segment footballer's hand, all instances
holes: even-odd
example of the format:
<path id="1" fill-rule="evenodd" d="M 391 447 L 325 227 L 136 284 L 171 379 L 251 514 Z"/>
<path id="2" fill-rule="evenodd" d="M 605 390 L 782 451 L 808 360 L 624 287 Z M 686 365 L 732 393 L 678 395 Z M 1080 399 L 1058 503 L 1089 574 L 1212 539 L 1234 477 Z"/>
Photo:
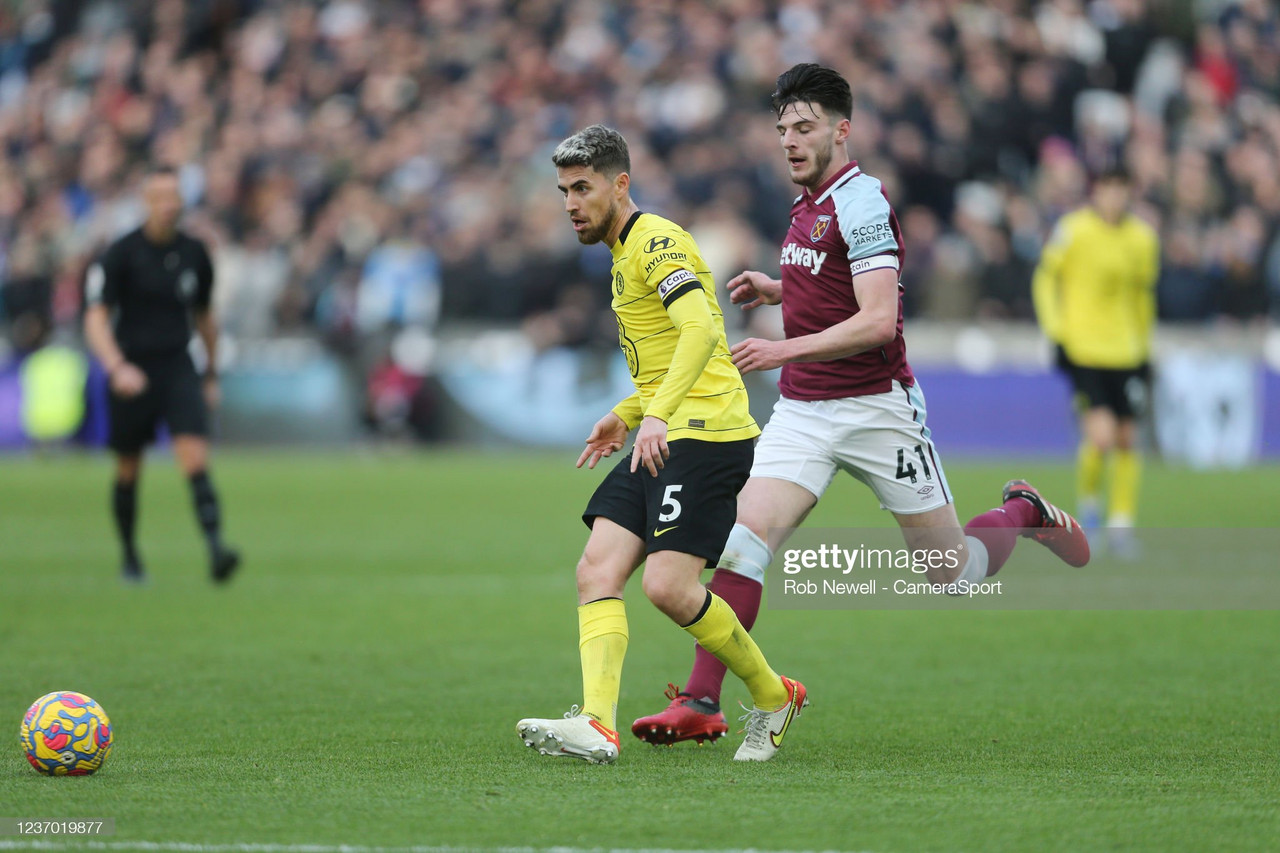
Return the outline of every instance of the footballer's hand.
<path id="1" fill-rule="evenodd" d="M 635 472 L 641 464 L 656 478 L 659 470 L 665 466 L 665 461 L 669 456 L 669 449 L 667 441 L 667 423 L 659 418 L 646 415 L 636 435 L 631 462 L 631 471 Z"/>
<path id="2" fill-rule="evenodd" d="M 146 374 L 136 366 L 126 361 L 116 366 L 109 375 L 109 383 L 112 390 L 117 396 L 127 398 L 135 397 L 145 391 L 148 383 Z"/>
<path id="3" fill-rule="evenodd" d="M 207 407 L 211 410 L 218 408 L 222 398 L 219 379 L 216 375 L 205 375 L 203 382 L 203 391 Z"/>
<path id="4" fill-rule="evenodd" d="M 782 293 L 782 284 L 780 280 L 771 279 L 763 273 L 756 271 L 746 271 L 730 279 L 725 285 L 732 303 L 741 305 L 743 310 L 748 310 L 763 304 L 775 305 L 781 303 Z"/>
<path id="5" fill-rule="evenodd" d="M 773 341 L 756 338 L 748 338 L 734 345 L 731 350 L 733 361 L 743 375 L 754 371 L 775 369 L 790 361 L 786 354 L 786 341 Z"/>
<path id="6" fill-rule="evenodd" d="M 600 458 L 609 456 L 614 452 L 622 448 L 629 430 L 625 422 L 611 410 L 594 427 L 586 442 L 586 447 L 578 459 L 575 467 L 581 468 L 584 463 L 593 470 Z"/>

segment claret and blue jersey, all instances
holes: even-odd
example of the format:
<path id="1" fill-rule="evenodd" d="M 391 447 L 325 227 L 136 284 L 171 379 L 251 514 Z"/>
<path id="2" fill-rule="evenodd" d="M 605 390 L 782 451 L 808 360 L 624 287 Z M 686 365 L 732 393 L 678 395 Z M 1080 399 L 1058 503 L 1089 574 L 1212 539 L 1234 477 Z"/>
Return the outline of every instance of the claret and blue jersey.
<path id="1" fill-rule="evenodd" d="M 793 203 L 791 224 L 782 249 L 780 263 L 783 292 L 782 306 L 785 332 L 788 338 L 818 333 L 849 318 L 859 310 L 852 283 L 855 275 L 879 269 L 901 270 L 905 252 L 897 218 L 884 193 L 880 181 L 862 172 L 852 161 L 816 190 L 805 192 Z M 890 391 L 894 379 L 910 387 L 914 383 L 902 336 L 903 320 L 900 288 L 896 337 L 884 347 L 831 361 L 789 363 L 783 367 L 779 388 L 784 397 L 801 400 L 835 399 Z"/>

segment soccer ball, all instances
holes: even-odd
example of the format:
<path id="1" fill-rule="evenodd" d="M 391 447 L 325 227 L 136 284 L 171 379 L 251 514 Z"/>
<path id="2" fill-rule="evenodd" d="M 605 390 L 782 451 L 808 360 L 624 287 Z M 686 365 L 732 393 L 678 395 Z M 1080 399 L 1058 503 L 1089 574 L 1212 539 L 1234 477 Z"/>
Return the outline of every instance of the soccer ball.
<path id="1" fill-rule="evenodd" d="M 36 771 L 46 775 L 90 775 L 101 767 L 111 750 L 113 739 L 110 721 L 102 707 L 86 695 L 69 691 L 59 691 L 45 695 L 32 704 L 24 716 L 20 730 L 20 740 L 27 758 Z"/>

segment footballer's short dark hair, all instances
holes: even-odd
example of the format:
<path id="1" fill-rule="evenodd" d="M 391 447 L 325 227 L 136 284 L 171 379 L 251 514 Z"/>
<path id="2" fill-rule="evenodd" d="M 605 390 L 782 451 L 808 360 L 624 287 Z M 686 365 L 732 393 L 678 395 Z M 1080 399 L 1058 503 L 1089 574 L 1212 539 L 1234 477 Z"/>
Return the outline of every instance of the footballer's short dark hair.
<path id="1" fill-rule="evenodd" d="M 1128 169 L 1122 165 L 1118 164 L 1106 168 L 1094 174 L 1093 183 L 1095 185 L 1109 183 L 1119 183 L 1128 184 L 1132 183 L 1132 176 Z"/>
<path id="2" fill-rule="evenodd" d="M 801 63 L 790 68 L 777 78 L 776 89 L 772 96 L 772 106 L 779 117 L 787 106 L 798 103 L 817 104 L 829 115 L 851 119 L 853 102 L 850 86 L 843 76 L 831 68 L 811 63 Z"/>
<path id="3" fill-rule="evenodd" d="M 575 166 L 589 167 L 611 179 L 620 173 L 630 171 L 630 157 L 626 140 L 618 131 L 600 124 L 595 124 L 587 127 L 562 141 L 555 149 L 552 155 L 553 164 L 559 168 Z"/>

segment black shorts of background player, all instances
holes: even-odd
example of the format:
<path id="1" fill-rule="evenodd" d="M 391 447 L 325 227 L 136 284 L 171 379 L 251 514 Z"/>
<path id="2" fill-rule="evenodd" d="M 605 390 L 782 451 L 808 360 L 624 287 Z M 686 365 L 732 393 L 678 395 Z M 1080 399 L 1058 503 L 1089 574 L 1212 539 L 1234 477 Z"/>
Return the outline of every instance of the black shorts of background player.
<path id="1" fill-rule="evenodd" d="M 1082 415 L 1094 408 L 1106 409 L 1121 423 L 1131 421 L 1145 414 L 1149 397 L 1150 365 L 1146 363 L 1134 368 L 1096 368 L 1084 367 L 1074 364 L 1063 353 L 1058 360 L 1058 366 L 1066 375 L 1072 384 L 1076 407 Z"/>
<path id="2" fill-rule="evenodd" d="M 177 176 L 170 170 L 157 170 L 146 176 L 142 192 L 148 215 L 144 224 L 112 244 L 87 273 L 84 327 L 87 343 L 109 377 L 110 446 L 116 458 L 112 508 L 123 552 L 124 579 L 141 582 L 145 574 L 136 543 L 137 488 L 145 446 L 153 441 L 160 422 L 168 427 L 177 461 L 190 484 L 196 515 L 208 546 L 211 577 L 220 584 L 230 578 L 240 563 L 240 554 L 222 542 L 219 501 L 209 476 L 208 407 L 218 405 L 219 388 L 216 370 L 217 325 L 211 310 L 213 267 L 204 244 L 177 228 L 182 206 Z M 201 380 L 188 354 L 193 322 L 208 354 L 209 368 Z"/>

